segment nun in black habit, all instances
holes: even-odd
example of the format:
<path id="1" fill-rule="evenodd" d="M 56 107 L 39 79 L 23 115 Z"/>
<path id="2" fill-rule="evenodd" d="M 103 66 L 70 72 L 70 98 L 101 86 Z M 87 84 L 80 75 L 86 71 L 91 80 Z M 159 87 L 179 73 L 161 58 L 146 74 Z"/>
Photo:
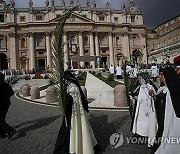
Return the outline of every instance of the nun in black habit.
<path id="1" fill-rule="evenodd" d="M 65 117 L 59 131 L 59 132 L 54 150 L 54 154 L 93 154 L 100 149 L 98 145 L 92 129 L 87 118 L 87 113 L 89 112 L 88 107 L 88 103 L 79 84 L 79 83 L 75 76 L 69 71 L 65 71 L 64 74 L 65 83 L 67 87 L 66 100 L 68 114 L 66 118 L 67 122 L 67 128 L 66 126 Z"/>
<path id="2" fill-rule="evenodd" d="M 171 154 L 169 153 L 175 154 L 179 154 L 180 152 L 179 140 L 180 138 L 180 79 L 178 75 L 173 68 L 167 67 L 163 69 L 163 72 L 164 76 L 167 87 L 166 101 L 165 108 L 164 123 L 164 127 L 161 141 L 160 145 L 156 151 L 155 154 Z M 167 140 L 173 141 L 171 143 L 167 142 Z"/>
<path id="3" fill-rule="evenodd" d="M 151 91 L 149 92 L 150 96 L 152 96 L 155 102 L 156 115 L 157 115 L 158 128 L 155 141 L 153 146 L 152 149 L 151 153 L 153 154 L 157 150 L 160 145 L 160 140 L 162 137 L 163 132 L 164 128 L 164 123 L 165 109 L 166 99 L 166 95 L 168 90 L 166 85 L 164 76 L 162 67 L 159 71 L 160 86 L 157 91 L 156 95 L 152 92 Z"/>

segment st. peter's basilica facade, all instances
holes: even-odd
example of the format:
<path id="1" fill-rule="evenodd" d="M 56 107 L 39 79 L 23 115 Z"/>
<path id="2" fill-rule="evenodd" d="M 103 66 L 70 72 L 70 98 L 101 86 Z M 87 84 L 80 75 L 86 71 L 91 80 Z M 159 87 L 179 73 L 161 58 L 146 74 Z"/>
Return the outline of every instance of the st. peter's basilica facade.
<path id="1" fill-rule="evenodd" d="M 108 1 L 105 8 L 97 8 L 95 1 L 91 3 L 87 0 L 86 6 L 82 6 L 80 0 L 78 0 L 76 5 L 73 0 L 65 1 L 61 0 L 61 6 L 54 6 L 54 0 L 46 0 L 44 6 L 45 7 L 33 7 L 33 0 L 28 0 L 29 8 L 15 8 L 15 2 L 12 0 L 10 4 L 6 4 L 3 0 L 0 0 L 0 54 L 7 59 L 7 66 L 4 64 L 5 69 L 24 69 L 31 70 L 34 68 L 45 69 L 48 67 L 52 68 L 52 42 L 55 28 L 61 17 L 65 12 L 74 6 L 78 6 L 78 8 L 67 21 L 65 25 L 63 39 L 64 43 L 65 59 L 66 64 L 70 61 L 74 68 L 81 67 L 90 67 L 95 68 L 113 65 L 121 64 L 123 57 L 127 57 L 130 61 L 132 50 L 138 50 L 142 52 L 143 56 L 142 62 L 147 64 L 146 31 L 146 26 L 143 25 L 143 15 L 141 10 L 136 5 L 134 1 L 131 1 L 129 5 L 119 4 L 119 10 L 111 10 Z"/>

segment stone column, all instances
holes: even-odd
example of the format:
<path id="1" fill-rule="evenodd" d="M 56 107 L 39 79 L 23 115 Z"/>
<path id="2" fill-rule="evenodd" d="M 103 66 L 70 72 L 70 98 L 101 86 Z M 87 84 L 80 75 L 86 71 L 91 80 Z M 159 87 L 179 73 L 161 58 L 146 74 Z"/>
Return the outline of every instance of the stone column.
<path id="1" fill-rule="evenodd" d="M 30 33 L 30 37 L 29 42 L 30 40 L 29 44 L 30 44 L 29 48 L 30 54 L 30 69 L 33 70 L 31 69 L 36 68 L 35 54 L 34 47 L 35 49 L 34 40 L 34 33 Z"/>
<path id="2" fill-rule="evenodd" d="M 96 56 L 100 56 L 99 45 L 98 33 L 96 31 L 95 36 L 95 50 Z M 97 66 L 99 69 L 100 65 L 100 58 L 97 58 Z"/>
<path id="3" fill-rule="evenodd" d="M 63 35 L 64 49 L 64 69 L 67 70 L 68 68 L 68 61 L 69 63 L 68 58 L 69 60 L 68 55 L 68 46 L 67 42 L 68 44 L 67 39 L 67 34 L 65 31 Z"/>
<path id="4" fill-rule="evenodd" d="M 49 66 L 50 71 L 52 67 L 51 58 L 51 50 L 50 41 L 51 41 L 50 37 L 50 33 L 46 33 L 46 44 L 47 58 L 47 66 Z"/>
<path id="5" fill-rule="evenodd" d="M 79 39 L 79 48 L 80 56 L 84 56 L 83 46 L 83 42 L 82 33 L 81 30 L 78 35 Z M 80 66 L 83 67 L 84 67 L 84 62 L 80 62 Z"/>
<path id="6" fill-rule="evenodd" d="M 123 44 L 122 42 L 123 50 L 123 55 L 129 59 L 126 60 L 130 60 L 130 51 L 129 42 L 128 33 L 124 33 L 123 36 Z"/>
<path id="7" fill-rule="evenodd" d="M 147 51 L 146 38 L 146 34 L 142 34 L 141 36 L 140 34 L 142 48 L 143 57 L 142 58 L 142 63 L 147 64 Z"/>
<path id="8" fill-rule="evenodd" d="M 93 32 L 90 32 L 90 56 L 94 56 L 94 45 Z M 91 61 L 91 64 L 94 69 L 95 67 L 95 61 Z"/>
<path id="9" fill-rule="evenodd" d="M 11 33 L 9 34 L 10 40 L 10 44 L 9 48 L 10 46 L 10 52 L 11 50 L 10 55 L 10 69 L 17 69 L 17 55 L 16 40 L 15 33 Z"/>
<path id="10" fill-rule="evenodd" d="M 113 65 L 114 67 L 114 58 L 113 45 L 112 33 L 110 31 L 109 36 L 109 47 L 110 61 L 110 66 Z"/>

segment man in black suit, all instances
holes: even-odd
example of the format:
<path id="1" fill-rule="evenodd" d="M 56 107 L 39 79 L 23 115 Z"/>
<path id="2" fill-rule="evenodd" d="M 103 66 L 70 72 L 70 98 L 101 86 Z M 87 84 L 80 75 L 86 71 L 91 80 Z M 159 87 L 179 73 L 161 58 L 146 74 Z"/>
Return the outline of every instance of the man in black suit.
<path id="1" fill-rule="evenodd" d="M 9 84 L 5 82 L 5 76 L 4 74 L 0 72 L 0 137 L 5 138 L 7 134 L 9 139 L 10 138 L 11 138 L 16 131 L 10 126 L 6 123 L 6 117 L 9 107 L 11 103 L 10 98 L 14 93 L 13 89 L 12 88 Z"/>

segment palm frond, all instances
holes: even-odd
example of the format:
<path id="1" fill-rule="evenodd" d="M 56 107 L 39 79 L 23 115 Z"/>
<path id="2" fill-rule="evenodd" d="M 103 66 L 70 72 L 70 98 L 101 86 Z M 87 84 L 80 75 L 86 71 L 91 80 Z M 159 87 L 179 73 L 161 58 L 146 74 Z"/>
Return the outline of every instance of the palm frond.
<path id="1" fill-rule="evenodd" d="M 66 116 L 66 101 L 65 99 L 66 89 L 64 85 L 64 78 L 63 80 L 64 72 L 64 60 L 63 43 L 63 29 L 66 21 L 71 15 L 74 10 L 76 10 L 76 7 L 74 7 L 65 14 L 60 20 L 57 26 L 56 27 L 54 34 L 54 39 L 52 45 L 52 70 L 53 68 L 52 73 L 50 77 L 53 82 L 54 80 L 55 85 L 54 86 L 56 90 L 55 96 L 54 98 L 54 102 L 57 102 L 62 113 Z"/>

